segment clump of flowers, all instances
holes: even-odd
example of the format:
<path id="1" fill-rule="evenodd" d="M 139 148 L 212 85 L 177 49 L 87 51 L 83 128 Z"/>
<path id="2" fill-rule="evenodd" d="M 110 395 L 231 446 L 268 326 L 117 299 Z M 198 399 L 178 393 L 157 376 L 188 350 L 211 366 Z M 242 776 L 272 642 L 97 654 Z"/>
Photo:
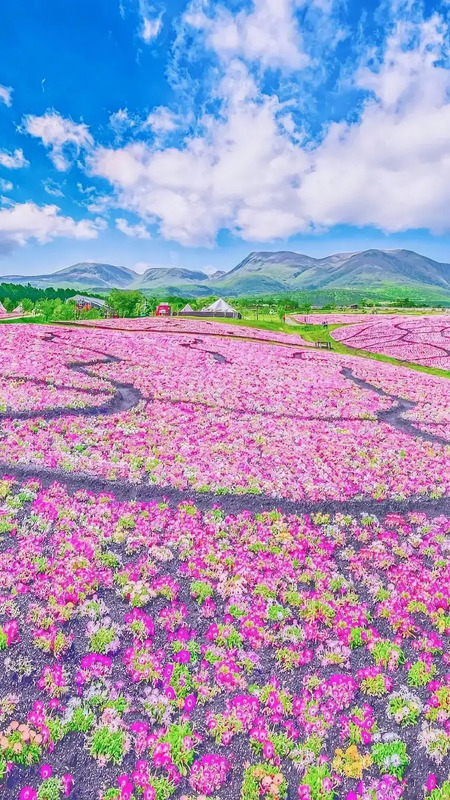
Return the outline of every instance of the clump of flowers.
<path id="1" fill-rule="evenodd" d="M 401 780 L 404 772 L 411 759 L 407 753 L 406 744 L 400 740 L 393 740 L 395 741 L 380 742 L 373 745 L 371 752 L 372 758 L 379 768 L 381 773 L 392 775 Z"/>
<path id="2" fill-rule="evenodd" d="M 332 764 L 333 769 L 340 775 L 343 775 L 349 778 L 361 779 L 364 770 L 369 768 L 373 762 L 370 754 L 361 754 L 356 745 L 350 745 L 344 752 L 341 748 L 337 748 Z"/>
<path id="3" fill-rule="evenodd" d="M 340 717 L 341 729 L 341 735 L 343 739 L 349 739 L 352 744 L 369 744 L 378 728 L 374 715 L 373 710 L 368 704 L 364 704 L 361 708 L 357 706 L 351 709 L 349 716 L 343 715 Z"/>
<path id="4" fill-rule="evenodd" d="M 322 764 L 310 766 L 303 777 L 301 785 L 298 788 L 298 796 L 299 800 L 332 800 L 335 796 L 334 788 L 335 782 L 326 763 L 320 763 Z"/>
<path id="5" fill-rule="evenodd" d="M 193 763 L 190 774 L 189 781 L 191 787 L 196 791 L 206 795 L 210 795 L 223 786 L 231 769 L 231 764 L 227 759 L 222 756 L 211 754 L 207 754 Z"/>
<path id="6" fill-rule="evenodd" d="M 423 709 L 423 705 L 419 697 L 411 692 L 405 687 L 398 692 L 391 695 L 388 705 L 388 715 L 396 721 L 400 726 L 405 727 L 417 724 L 420 715 Z"/>
<path id="7" fill-rule="evenodd" d="M 361 691 L 370 696 L 376 697 L 380 697 L 388 693 L 393 689 L 393 679 L 383 673 L 379 667 L 368 667 L 357 672 L 357 677 L 361 682 Z"/>
<path id="8" fill-rule="evenodd" d="M 287 796 L 287 783 L 281 771 L 278 769 L 265 764 L 258 764 L 246 768 L 241 789 L 240 800 L 260 800 L 260 798 L 264 798 L 272 800 L 284 800 Z"/>
<path id="9" fill-rule="evenodd" d="M 47 665 L 43 669 L 40 677 L 38 681 L 38 685 L 39 689 L 43 690 L 52 698 L 59 698 L 68 692 L 69 689 L 67 681 L 67 672 L 64 667 L 57 663 L 52 666 Z"/>
<path id="10" fill-rule="evenodd" d="M 9 761 L 28 766 L 39 761 L 41 753 L 41 745 L 43 741 L 42 735 L 28 725 L 14 720 L 0 735 L 0 753 L 5 761 Z"/>
<path id="11" fill-rule="evenodd" d="M 436 673 L 436 666 L 430 659 L 426 661 L 423 659 L 418 661 L 411 665 L 408 671 L 408 684 L 413 687 L 419 687 L 424 686 L 433 679 Z"/>
<path id="12" fill-rule="evenodd" d="M 12 645 L 20 641 L 19 628 L 18 622 L 14 619 L 7 622 L 0 626 L 0 651 L 8 648 Z"/>
<path id="13" fill-rule="evenodd" d="M 422 727 L 418 740 L 420 745 L 424 748 L 428 756 L 438 764 L 441 764 L 450 752 L 450 732 L 443 728 L 438 728 L 426 723 Z"/>

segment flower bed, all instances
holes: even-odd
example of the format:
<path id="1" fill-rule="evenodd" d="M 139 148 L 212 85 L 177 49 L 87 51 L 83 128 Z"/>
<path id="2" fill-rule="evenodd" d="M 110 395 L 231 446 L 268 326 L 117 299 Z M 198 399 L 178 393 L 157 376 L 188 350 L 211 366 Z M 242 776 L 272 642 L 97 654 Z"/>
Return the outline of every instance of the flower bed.
<path id="1" fill-rule="evenodd" d="M 168 318 L 162 317 L 154 317 L 150 318 L 134 318 L 91 320 L 83 321 L 82 325 L 97 328 L 146 332 L 184 333 L 237 338 L 255 339 L 261 341 L 272 341 L 284 344 L 312 347 L 312 343 L 305 340 L 297 333 L 283 333 L 275 331 L 270 331 L 245 326 L 245 321 L 240 325 L 233 325 L 220 321 L 172 317 Z"/>
<path id="2" fill-rule="evenodd" d="M 338 341 L 351 347 L 385 355 L 401 360 L 417 363 L 422 365 L 450 370 L 450 316 L 441 316 L 398 318 L 387 320 L 381 319 L 341 328 L 333 331 L 332 336 Z"/>
<path id="3" fill-rule="evenodd" d="M 172 509 L 166 502 L 119 503 L 110 495 L 72 494 L 58 483 L 44 490 L 35 479 L 21 485 L 6 476 L 0 483 L 0 643 L 3 672 L 0 701 L 0 794 L 6 799 L 51 800 L 72 794 L 79 800 L 141 798 L 302 798 L 312 800 L 427 797 L 446 781 L 450 749 L 449 592 L 450 519 L 444 516 L 431 519 L 422 513 L 388 515 L 383 522 L 374 516 L 284 515 L 278 512 L 226 514 L 216 505 L 203 512 L 187 501 Z"/>
<path id="4" fill-rule="evenodd" d="M 385 373 L 392 392 L 399 381 L 399 391 L 414 391 L 418 376 L 405 370 L 383 371 L 380 365 L 346 357 L 310 352 L 299 353 L 255 342 L 213 341 L 181 335 L 148 334 L 134 338 L 120 332 L 60 329 L 51 341 L 40 339 L 41 356 L 51 352 L 61 371 L 77 352 L 77 359 L 91 364 L 86 380 L 111 388 L 111 381 L 133 387 L 140 399 L 125 413 L 71 415 L 70 409 L 51 418 L 21 419 L 11 415 L 0 420 L 0 463 L 32 464 L 44 469 L 57 469 L 68 474 L 81 471 L 103 478 L 201 492 L 256 494 L 299 500 L 406 497 L 420 494 L 438 498 L 447 492 L 450 480 L 445 443 L 428 441 L 415 436 L 392 423 L 380 422 L 377 415 L 396 407 L 396 397 L 381 396 L 372 389 Z M 440 424 L 447 384 L 441 380 L 429 401 L 428 422 Z M 374 386 L 360 387 L 342 373 L 344 369 L 363 370 L 366 381 L 374 380 Z M 9 368 L 9 372 L 24 375 L 25 364 L 15 363 Z"/>

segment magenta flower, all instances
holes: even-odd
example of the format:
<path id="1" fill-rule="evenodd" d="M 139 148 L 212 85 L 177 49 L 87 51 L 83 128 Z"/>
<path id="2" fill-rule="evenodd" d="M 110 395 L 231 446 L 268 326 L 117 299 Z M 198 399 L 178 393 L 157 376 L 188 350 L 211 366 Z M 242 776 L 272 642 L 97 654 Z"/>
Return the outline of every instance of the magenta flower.
<path id="1" fill-rule="evenodd" d="M 19 800 L 36 800 L 37 798 L 37 793 L 35 789 L 32 787 L 28 786 L 22 788 L 19 796 Z"/>
<path id="2" fill-rule="evenodd" d="M 426 790 L 429 792 L 433 791 L 437 786 L 437 779 L 435 774 L 431 773 L 428 777 L 427 781 L 426 782 Z"/>
<path id="3" fill-rule="evenodd" d="M 43 780 L 47 779 L 51 777 L 53 772 L 51 765 L 47 764 L 45 764 L 41 766 L 40 771 L 40 775 Z"/>
<path id="4" fill-rule="evenodd" d="M 196 706 L 197 700 L 195 695 L 191 693 L 191 694 L 187 695 L 184 702 L 184 710 L 189 712 L 193 710 Z"/>

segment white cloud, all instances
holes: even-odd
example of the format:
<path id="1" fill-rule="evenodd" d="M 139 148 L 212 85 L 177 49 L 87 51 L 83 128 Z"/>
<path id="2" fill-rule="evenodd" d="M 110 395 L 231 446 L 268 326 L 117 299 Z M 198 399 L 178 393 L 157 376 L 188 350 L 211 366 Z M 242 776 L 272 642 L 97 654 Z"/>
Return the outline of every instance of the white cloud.
<path id="1" fill-rule="evenodd" d="M 46 180 L 42 181 L 42 185 L 46 193 L 52 196 L 59 197 L 64 197 L 64 193 L 61 188 L 59 184 L 51 179 Z"/>
<path id="2" fill-rule="evenodd" d="M 6 106 L 10 107 L 12 103 L 12 94 L 13 90 L 12 87 L 7 87 L 0 84 L 0 102 L 4 103 Z"/>
<path id="3" fill-rule="evenodd" d="M 155 14 L 154 10 L 147 0 L 139 0 L 139 8 L 141 20 L 140 36 L 146 44 L 148 44 L 157 38 L 162 30 L 163 24 L 162 20 L 163 12 Z"/>
<path id="4" fill-rule="evenodd" d="M 79 239 L 95 239 L 102 224 L 98 221 L 86 220 L 76 221 L 70 217 L 61 216 L 59 208 L 55 205 L 39 206 L 32 202 L 25 202 L 0 210 L 0 251 L 7 252 L 17 246 L 23 246 L 31 240 L 43 244 L 59 237 L 65 237 Z"/>
<path id="5" fill-rule="evenodd" d="M 87 125 L 83 123 L 75 123 L 70 119 L 63 118 L 57 111 L 47 111 L 43 116 L 27 115 L 23 121 L 23 129 L 32 136 L 41 139 L 42 143 L 50 150 L 50 157 L 58 171 L 67 171 L 74 158 L 78 156 L 81 150 L 92 148 L 93 140 Z"/>
<path id="6" fill-rule="evenodd" d="M 116 228 L 120 231 L 126 236 L 131 237 L 142 239 L 150 239 L 151 237 L 149 232 L 143 224 L 130 225 L 124 218 L 117 218 L 116 221 Z"/>
<path id="7" fill-rule="evenodd" d="M 111 207 L 115 205 L 114 200 L 110 195 L 99 195 L 95 194 L 93 195 L 89 195 L 87 203 L 87 208 L 90 213 L 95 214 L 102 214 L 104 215 L 108 213 Z M 86 206 L 86 203 L 82 204 Z"/>
<path id="8" fill-rule="evenodd" d="M 129 113 L 127 108 L 123 109 L 120 109 L 110 115 L 109 120 L 110 126 L 118 139 L 122 138 L 126 132 L 137 125 L 137 120 Z"/>
<path id="9" fill-rule="evenodd" d="M 279 68 L 287 70 L 300 70 L 308 64 L 309 60 L 303 49 L 302 38 L 295 15 L 296 0 L 253 0 L 253 9 L 249 12 L 243 10 L 234 16 L 224 5 L 217 6 L 215 16 L 209 16 L 204 9 L 209 6 L 203 0 L 192 0 L 184 16 L 184 23 L 197 30 L 205 33 L 207 45 L 223 59 L 227 61 L 239 56 L 251 62 L 258 62 L 262 67 Z"/>
<path id="10" fill-rule="evenodd" d="M 177 129 L 180 123 L 179 116 L 166 107 L 164 105 L 156 108 L 148 115 L 143 127 L 149 127 L 157 134 L 171 133 Z"/>
<path id="11" fill-rule="evenodd" d="M 355 73 L 354 84 L 368 95 L 357 121 L 332 123 L 319 143 L 307 142 L 277 97 L 262 94 L 241 61 L 231 61 L 215 96 L 221 103 L 220 116 L 206 116 L 199 120 L 199 132 L 174 148 L 140 142 L 120 148 L 98 148 L 89 161 L 92 173 L 109 180 L 117 193 L 117 204 L 139 216 L 146 223 L 159 223 L 162 236 L 185 245 L 212 243 L 222 227 L 238 233 L 245 239 L 267 241 L 309 230 L 343 224 L 361 226 L 372 225 L 390 233 L 419 227 L 437 231 L 450 229 L 450 70 L 444 66 L 446 28 L 442 19 L 437 15 L 419 23 L 399 22 L 387 40 L 383 57 L 369 68 L 362 65 Z"/>
<path id="12" fill-rule="evenodd" d="M 6 151 L 0 151 L 0 165 L 6 168 L 11 169 L 16 169 L 24 167 L 29 166 L 29 162 L 27 160 L 24 156 L 22 149 L 15 149 L 13 153 Z"/>
<path id="13" fill-rule="evenodd" d="M 9 181 L 4 179 L 0 179 L 0 191 L 4 192 L 8 192 L 13 190 L 13 183 Z"/>

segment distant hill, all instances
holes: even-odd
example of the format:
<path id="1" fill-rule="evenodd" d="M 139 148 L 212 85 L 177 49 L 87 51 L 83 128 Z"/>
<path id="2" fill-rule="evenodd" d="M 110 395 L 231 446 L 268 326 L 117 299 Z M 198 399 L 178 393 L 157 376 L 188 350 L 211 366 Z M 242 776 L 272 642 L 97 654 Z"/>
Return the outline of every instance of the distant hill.
<path id="1" fill-rule="evenodd" d="M 383 285 L 414 286 L 420 285 L 438 287 L 450 292 L 450 264 L 441 263 L 407 250 L 383 251 L 374 249 L 361 252 L 337 254 L 323 259 L 315 259 L 311 257 L 291 252 L 254 252 L 216 283 L 230 294 L 236 295 L 257 292 L 259 286 L 263 292 L 304 291 L 323 289 L 378 287 Z"/>
<path id="2" fill-rule="evenodd" d="M 9 275 L 0 277 L 1 283 L 30 284 L 38 288 L 75 288 L 105 291 L 114 288 L 128 288 L 133 281 L 140 276 L 132 270 L 125 267 L 99 263 L 82 262 L 50 274 L 30 276 Z"/>
<path id="3" fill-rule="evenodd" d="M 194 271 L 181 268 L 150 268 L 142 275 L 138 275 L 135 282 L 131 288 L 137 289 L 151 293 L 160 294 L 183 295 L 197 296 L 208 295 L 210 292 L 207 283 L 209 279 L 207 274 L 200 271 Z"/>
<path id="4" fill-rule="evenodd" d="M 0 282 L 29 283 L 39 288 L 56 287 L 108 292 L 111 288 L 138 289 L 150 294 L 199 297 L 213 294 L 239 297 L 243 295 L 317 291 L 381 289 L 385 286 L 418 291 L 433 290 L 443 297 L 450 297 L 450 264 L 438 262 L 409 250 L 382 250 L 372 249 L 360 252 L 335 254 L 321 260 L 289 251 L 271 252 L 253 252 L 227 274 L 219 270 L 210 277 L 203 272 L 181 268 L 150 268 L 142 275 L 125 267 L 96 263 L 80 263 L 48 275 L 26 276 L 17 275 L 0 277 Z"/>

